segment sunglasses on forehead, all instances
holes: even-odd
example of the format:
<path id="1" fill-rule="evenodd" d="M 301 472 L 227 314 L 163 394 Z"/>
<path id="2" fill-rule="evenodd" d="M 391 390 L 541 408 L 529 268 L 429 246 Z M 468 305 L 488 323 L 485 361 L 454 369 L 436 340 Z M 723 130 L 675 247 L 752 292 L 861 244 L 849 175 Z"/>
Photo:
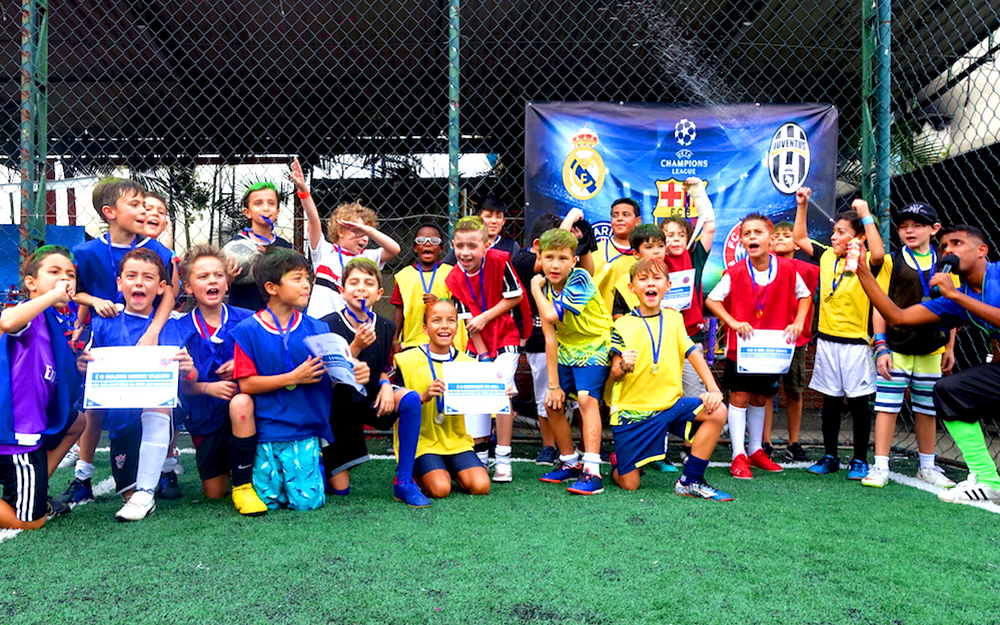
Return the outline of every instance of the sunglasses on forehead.
<path id="1" fill-rule="evenodd" d="M 442 239 L 438 237 L 415 237 L 414 242 L 417 245 L 439 245 L 442 243 Z"/>

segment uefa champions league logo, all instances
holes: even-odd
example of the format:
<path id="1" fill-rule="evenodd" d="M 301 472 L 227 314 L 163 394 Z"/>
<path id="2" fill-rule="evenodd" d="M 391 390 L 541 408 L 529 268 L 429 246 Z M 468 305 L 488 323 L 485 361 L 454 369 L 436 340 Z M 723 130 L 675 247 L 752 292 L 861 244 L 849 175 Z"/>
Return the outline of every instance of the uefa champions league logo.
<path id="1" fill-rule="evenodd" d="M 675 138 L 680 145 L 684 147 L 690 146 L 695 140 L 697 136 L 697 127 L 695 123 L 687 119 L 682 119 L 674 126 L 674 134 Z"/>

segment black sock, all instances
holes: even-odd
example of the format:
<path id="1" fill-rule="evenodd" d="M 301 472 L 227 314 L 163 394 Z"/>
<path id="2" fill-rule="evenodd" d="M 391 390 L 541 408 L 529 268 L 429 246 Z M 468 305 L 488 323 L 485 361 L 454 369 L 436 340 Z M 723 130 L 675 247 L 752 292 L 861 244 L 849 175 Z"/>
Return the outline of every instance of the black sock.
<path id="1" fill-rule="evenodd" d="M 835 397 L 824 394 L 821 414 L 822 422 L 822 430 L 824 441 L 825 454 L 838 458 L 838 452 L 839 436 L 841 421 L 841 412 L 844 400 L 840 397 Z"/>
<path id="2" fill-rule="evenodd" d="M 473 447 L 473 451 L 477 453 L 485 451 L 489 451 L 491 445 L 491 441 L 487 440 L 486 441 L 475 443 Z"/>
<path id="3" fill-rule="evenodd" d="M 252 437 L 244 438 L 231 437 L 227 448 L 232 478 L 233 487 L 251 483 L 258 437 L 255 433 Z"/>
<path id="4" fill-rule="evenodd" d="M 866 462 L 871 435 L 872 421 L 874 414 L 871 406 L 872 394 L 848 399 L 848 404 L 853 420 L 854 458 Z"/>

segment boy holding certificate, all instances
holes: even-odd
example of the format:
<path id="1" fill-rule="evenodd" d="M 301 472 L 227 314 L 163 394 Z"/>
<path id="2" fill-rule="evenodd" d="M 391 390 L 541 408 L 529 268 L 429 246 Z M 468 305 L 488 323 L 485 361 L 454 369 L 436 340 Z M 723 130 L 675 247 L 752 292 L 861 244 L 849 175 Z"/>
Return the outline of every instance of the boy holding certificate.
<path id="1" fill-rule="evenodd" d="M 770 239 L 773 229 L 771 221 L 763 215 L 752 213 L 744 218 L 740 225 L 741 243 L 748 255 L 746 259 L 729 267 L 706 301 L 707 308 L 727 325 L 727 360 L 722 384 L 731 392 L 728 418 L 733 454 L 731 474 L 738 479 L 752 479 L 751 466 L 778 473 L 782 470 L 762 449 L 766 402 L 776 395 L 780 374 L 740 372 L 737 367 L 737 336 L 744 340 L 751 339 L 755 330 L 781 330 L 788 343 L 794 344 L 802 330 L 811 300 L 810 292 L 791 261 L 771 254 Z M 749 457 L 743 440 L 749 428 Z M 744 369 L 752 369 L 752 363 L 740 363 Z"/>
<path id="2" fill-rule="evenodd" d="M 630 270 L 632 291 L 640 298 L 639 306 L 631 313 L 614 322 L 611 338 L 612 359 L 610 377 L 614 383 L 612 391 L 611 422 L 616 451 L 612 456 L 612 477 L 623 490 L 636 490 L 640 484 L 640 467 L 664 457 L 663 441 L 670 432 L 681 437 L 691 422 L 696 421 L 700 424 L 693 438 L 692 451 L 675 486 L 675 494 L 717 501 L 732 501 L 731 496 L 708 485 L 704 478 L 704 473 L 726 419 L 723 397 L 704 358 L 687 335 L 681 314 L 660 308 L 660 302 L 670 286 L 665 264 L 659 260 L 642 259 Z M 681 362 L 686 359 L 690 361 L 709 390 L 696 398 L 682 397 Z"/>
<path id="3" fill-rule="evenodd" d="M 380 430 L 387 430 L 396 425 L 398 463 L 393 485 L 393 497 L 411 507 L 426 507 L 431 504 L 413 479 L 413 467 L 421 425 L 420 395 L 408 389 L 394 387 L 389 378 L 392 368 L 391 344 L 395 331 L 394 323 L 370 310 L 370 305 L 382 297 L 381 273 L 374 261 L 363 257 L 349 260 L 344 267 L 342 276 L 344 308 L 322 318 L 332 332 L 348 340 L 351 355 L 367 365 L 371 373 L 363 395 L 343 383 L 334 387 L 333 402 L 334 409 L 330 416 L 330 423 L 334 436 L 330 445 L 323 449 L 323 460 L 332 494 L 346 496 L 350 491 L 350 470 L 369 460 L 364 429 L 366 424 Z"/>
<path id="4" fill-rule="evenodd" d="M 118 492 L 127 502 L 115 515 L 118 521 L 139 521 L 152 514 L 156 509 L 154 491 L 158 484 L 172 434 L 171 410 L 159 408 L 117 409 L 101 411 L 103 424 L 109 433 L 113 474 Z M 153 322 L 154 302 L 168 287 L 166 270 L 159 254 L 144 247 L 128 251 L 120 262 L 118 287 L 125 301 L 123 313 L 113 317 L 96 317 L 92 320 L 92 339 L 78 361 L 84 372 L 88 362 L 94 359 L 87 350 L 96 347 L 135 346 Z M 173 358 L 180 363 L 181 377 L 190 382 L 196 381 L 197 375 L 191 356 L 182 350 Z"/>
<path id="5" fill-rule="evenodd" d="M 608 374 L 611 319 L 594 284 L 586 270 L 575 266 L 578 240 L 570 231 L 554 229 L 545 233 L 538 241 L 542 274 L 532 278 L 531 287 L 545 336 L 548 376 L 549 381 L 545 404 L 549 415 L 549 423 L 560 454 L 558 467 L 539 478 L 549 483 L 574 482 L 567 490 L 573 494 L 592 495 L 604 492 L 600 469 L 601 425 L 599 403 Z M 570 427 L 563 413 L 566 395 L 576 391 L 583 428 L 584 452 L 581 469 L 578 456 L 573 448 Z"/>

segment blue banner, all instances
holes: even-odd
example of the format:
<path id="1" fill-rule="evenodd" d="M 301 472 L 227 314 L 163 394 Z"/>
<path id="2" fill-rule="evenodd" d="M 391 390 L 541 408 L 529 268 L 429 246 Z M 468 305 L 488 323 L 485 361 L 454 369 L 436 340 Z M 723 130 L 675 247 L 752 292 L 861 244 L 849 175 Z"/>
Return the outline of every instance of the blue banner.
<path id="1" fill-rule="evenodd" d="M 835 200 L 838 113 L 835 107 L 823 104 L 733 105 L 696 108 L 639 103 L 573 102 L 528 102 L 524 121 L 526 133 L 525 181 L 528 224 L 540 213 L 551 212 L 561 216 L 574 206 L 582 209 L 600 239 L 610 237 L 609 215 L 612 201 L 626 196 L 640 203 L 644 223 L 673 215 L 683 215 L 698 223 L 681 183 L 692 175 L 703 179 L 716 213 L 716 230 L 711 257 L 703 275 L 706 292 L 717 282 L 724 268 L 746 255 L 739 243 L 738 224 L 747 213 L 760 212 L 776 222 L 795 219 L 795 191 L 803 185 L 813 188 L 809 233 L 818 240 L 828 241 Z"/>

